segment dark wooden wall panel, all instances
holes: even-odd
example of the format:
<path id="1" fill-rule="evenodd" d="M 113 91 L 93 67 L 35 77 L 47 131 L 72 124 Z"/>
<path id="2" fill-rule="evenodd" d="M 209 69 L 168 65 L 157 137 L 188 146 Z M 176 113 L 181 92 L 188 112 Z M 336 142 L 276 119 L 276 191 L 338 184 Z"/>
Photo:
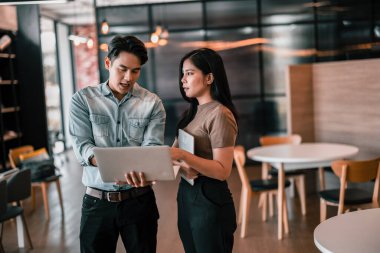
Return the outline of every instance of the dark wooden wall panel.
<path id="1" fill-rule="evenodd" d="M 287 73 L 286 71 L 288 102 L 288 124 L 287 128 L 289 134 L 298 134 L 302 136 L 302 142 L 314 142 L 315 138 L 314 133 L 315 133 L 314 128 L 313 96 L 312 77 L 312 65 L 294 65 L 289 67 Z"/>
<path id="2" fill-rule="evenodd" d="M 43 76 L 43 70 L 40 35 L 40 24 L 39 9 L 38 5 L 21 5 L 17 7 L 18 25 L 19 28 L 17 36 L 17 68 L 20 86 L 21 123 L 23 135 L 23 144 L 32 144 L 35 148 L 44 147 L 48 147 L 48 136 L 47 121 L 45 101 L 45 92 Z"/>

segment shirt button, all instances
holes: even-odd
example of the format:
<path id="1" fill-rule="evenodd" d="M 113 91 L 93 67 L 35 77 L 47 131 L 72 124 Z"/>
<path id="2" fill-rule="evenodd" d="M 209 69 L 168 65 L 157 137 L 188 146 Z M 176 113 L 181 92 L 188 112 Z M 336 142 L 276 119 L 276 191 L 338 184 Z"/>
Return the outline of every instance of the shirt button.
<path id="1" fill-rule="evenodd" d="M 117 142 L 120 142 L 120 139 L 117 139 Z"/>
<path id="2" fill-rule="evenodd" d="M 120 124 L 120 121 L 117 121 L 117 124 Z"/>

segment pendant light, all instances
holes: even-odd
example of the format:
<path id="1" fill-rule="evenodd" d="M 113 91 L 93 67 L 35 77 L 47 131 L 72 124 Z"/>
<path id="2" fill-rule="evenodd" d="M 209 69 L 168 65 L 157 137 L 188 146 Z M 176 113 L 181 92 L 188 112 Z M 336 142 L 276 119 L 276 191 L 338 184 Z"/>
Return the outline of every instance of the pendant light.
<path id="1" fill-rule="evenodd" d="M 110 29 L 109 25 L 106 19 L 103 19 L 103 20 L 101 24 L 101 33 L 104 34 L 108 34 Z"/>

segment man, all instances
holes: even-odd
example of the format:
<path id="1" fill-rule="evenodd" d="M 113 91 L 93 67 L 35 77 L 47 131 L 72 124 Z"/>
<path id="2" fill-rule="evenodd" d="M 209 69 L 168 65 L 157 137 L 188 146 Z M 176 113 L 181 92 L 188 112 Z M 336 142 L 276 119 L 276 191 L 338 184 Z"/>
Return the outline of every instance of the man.
<path id="1" fill-rule="evenodd" d="M 126 176 L 126 182 L 119 182 L 115 184 L 102 182 L 93 152 L 93 147 L 111 147 L 163 145 L 164 129 L 166 114 L 161 100 L 154 94 L 143 88 L 136 83 L 140 74 L 141 67 L 148 60 L 147 51 L 143 43 L 134 36 L 116 36 L 111 40 L 108 50 L 108 55 L 105 59 L 105 67 L 109 72 L 109 80 L 96 87 L 87 87 L 74 94 L 71 101 L 70 114 L 70 134 L 73 140 L 74 151 L 81 164 L 84 168 L 82 181 L 86 188 L 86 193 L 83 199 L 80 229 L 80 245 L 82 253 L 93 252 L 106 253 L 115 252 L 119 233 L 128 253 L 147 252 L 151 253 L 156 251 L 157 220 L 159 216 L 153 191 L 150 182 L 145 181 L 143 174 L 132 173 Z"/>

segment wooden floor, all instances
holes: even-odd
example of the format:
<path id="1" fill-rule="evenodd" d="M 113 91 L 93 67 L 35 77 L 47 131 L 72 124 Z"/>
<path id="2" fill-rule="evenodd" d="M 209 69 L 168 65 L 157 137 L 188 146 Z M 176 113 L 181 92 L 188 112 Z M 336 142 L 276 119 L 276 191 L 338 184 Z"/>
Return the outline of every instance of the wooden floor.
<path id="1" fill-rule="evenodd" d="M 34 246 L 34 250 L 30 250 L 26 241 L 26 249 L 19 249 L 17 243 L 16 224 L 13 220 L 5 223 L 4 228 L 3 246 L 6 252 L 17 253 L 22 252 L 55 253 L 79 252 L 79 228 L 81 212 L 81 203 L 84 191 L 81 179 L 82 170 L 72 154 L 71 150 L 67 153 L 68 161 L 63 164 L 61 170 L 63 175 L 61 184 L 64 202 L 64 214 L 62 214 L 59 204 L 56 189 L 52 186 L 49 193 L 51 216 L 50 221 L 45 220 L 41 195 L 37 194 L 37 208 L 33 212 L 30 207 L 30 199 L 24 202 L 26 217 Z M 239 237 L 240 231 L 240 225 L 235 234 L 234 253 L 259 253 L 272 252 L 293 253 L 318 252 L 313 243 L 313 230 L 319 223 L 319 200 L 316 195 L 309 195 L 307 201 L 307 215 L 302 217 L 298 198 L 288 198 L 290 234 L 285 236 L 281 241 L 277 241 L 277 219 L 276 215 L 266 222 L 262 222 L 257 205 L 258 201 L 255 197 L 251 209 L 247 236 L 244 240 Z M 159 182 L 154 187 L 160 212 L 157 253 L 171 253 L 184 252 L 177 231 L 176 195 L 178 186 L 178 181 L 172 182 Z M 235 206 L 239 203 L 240 183 L 235 167 L 228 181 L 235 201 Z M 257 176 L 259 169 L 254 166 L 247 169 L 250 176 Z M 122 244 L 119 239 L 117 253 L 125 252 Z"/>

